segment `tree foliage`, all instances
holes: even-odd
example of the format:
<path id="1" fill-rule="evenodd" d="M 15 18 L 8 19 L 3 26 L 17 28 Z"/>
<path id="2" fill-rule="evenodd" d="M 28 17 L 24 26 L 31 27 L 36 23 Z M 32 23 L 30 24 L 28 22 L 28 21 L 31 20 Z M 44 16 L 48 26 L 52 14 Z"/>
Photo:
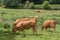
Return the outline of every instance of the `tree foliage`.
<path id="1" fill-rule="evenodd" d="M 43 9 L 50 9 L 49 2 L 48 1 L 44 1 L 43 5 Z"/>
<path id="2" fill-rule="evenodd" d="M 12 8 L 19 7 L 20 0 L 3 0 L 2 2 L 5 7 L 11 7 Z"/>
<path id="3" fill-rule="evenodd" d="M 6 7 L 9 8 L 7 7 L 12 8 L 25 8 L 23 7 L 24 5 L 27 9 L 29 7 L 29 3 L 33 2 L 35 4 L 41 4 L 45 1 L 47 1 L 51 4 L 60 4 L 60 0 L 29 0 L 29 2 L 28 2 L 25 0 L 0 0 L 0 6 Z"/>

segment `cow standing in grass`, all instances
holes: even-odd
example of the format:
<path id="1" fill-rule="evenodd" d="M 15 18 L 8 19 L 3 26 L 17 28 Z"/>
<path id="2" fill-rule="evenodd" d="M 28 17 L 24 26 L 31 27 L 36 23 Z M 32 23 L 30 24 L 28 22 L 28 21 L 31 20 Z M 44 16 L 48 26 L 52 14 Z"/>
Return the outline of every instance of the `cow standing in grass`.
<path id="1" fill-rule="evenodd" d="M 37 19 L 39 17 L 36 16 L 34 17 L 32 17 L 21 19 L 16 20 L 13 24 L 13 32 L 16 32 L 17 30 L 22 31 L 24 31 L 24 29 L 28 29 L 32 28 L 33 29 L 33 33 L 37 32 L 37 25 L 36 27 Z"/>
<path id="2" fill-rule="evenodd" d="M 46 29 L 47 31 L 47 28 L 54 28 L 54 32 L 55 31 L 56 21 L 54 20 L 48 20 L 44 21 L 44 22 L 41 27 L 41 31 L 42 30 Z"/>

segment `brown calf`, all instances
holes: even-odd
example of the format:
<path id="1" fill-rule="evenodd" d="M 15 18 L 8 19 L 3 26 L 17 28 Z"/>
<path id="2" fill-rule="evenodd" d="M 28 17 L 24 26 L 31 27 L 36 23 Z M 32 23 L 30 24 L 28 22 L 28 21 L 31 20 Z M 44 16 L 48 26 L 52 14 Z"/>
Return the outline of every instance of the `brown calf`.
<path id="1" fill-rule="evenodd" d="M 48 20 L 44 21 L 44 22 L 42 26 L 41 25 L 41 30 L 47 29 L 46 30 L 48 29 L 46 28 L 54 28 L 54 32 L 55 31 L 56 21 L 54 20 Z"/>

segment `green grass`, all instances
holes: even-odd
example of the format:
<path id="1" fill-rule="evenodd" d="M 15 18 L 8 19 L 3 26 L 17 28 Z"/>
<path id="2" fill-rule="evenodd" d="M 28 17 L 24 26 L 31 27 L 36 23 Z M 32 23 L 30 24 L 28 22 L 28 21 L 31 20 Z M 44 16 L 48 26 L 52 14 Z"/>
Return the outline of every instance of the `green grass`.
<path id="1" fill-rule="evenodd" d="M 60 40 L 60 10 L 39 10 L 42 12 L 38 13 L 33 11 L 35 10 L 27 9 L 9 9 L 1 8 L 0 11 L 0 40 Z M 37 30 L 37 35 L 33 35 L 32 29 L 26 30 L 25 31 L 26 36 L 24 37 L 22 37 L 21 33 L 20 35 L 18 34 L 11 34 L 11 29 L 10 27 L 10 32 L 6 33 L 5 31 L 7 30 L 3 28 L 4 21 L 5 23 L 6 21 L 10 23 L 12 25 L 12 24 L 14 21 L 15 20 L 18 18 L 26 17 L 30 17 L 28 16 L 39 16 L 37 24 L 38 29 Z M 49 30 L 47 31 L 43 30 L 45 31 L 41 31 L 41 29 L 40 28 L 42 23 L 46 20 L 49 19 L 55 19 L 57 21 L 56 28 L 56 33 L 51 32 L 54 30 L 52 29 L 51 28 L 49 32 Z M 7 13 L 2 15 L 4 16 L 1 16 L 2 12 L 3 12 Z M 2 24 L 2 25 L 1 26 L 1 24 Z M 12 27 L 13 26 L 11 26 L 11 27 Z"/>
<path id="2" fill-rule="evenodd" d="M 60 9 L 60 4 L 57 4 L 53 5 L 53 4 L 49 6 L 54 7 L 59 7 Z"/>

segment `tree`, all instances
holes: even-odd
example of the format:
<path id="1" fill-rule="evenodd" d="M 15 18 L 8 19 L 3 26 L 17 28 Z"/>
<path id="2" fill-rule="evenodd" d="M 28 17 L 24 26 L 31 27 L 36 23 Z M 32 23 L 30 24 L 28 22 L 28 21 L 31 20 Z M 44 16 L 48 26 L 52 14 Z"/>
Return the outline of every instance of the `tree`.
<path id="1" fill-rule="evenodd" d="M 43 5 L 43 9 L 50 9 L 49 2 L 48 1 L 44 1 Z"/>
<path id="2" fill-rule="evenodd" d="M 14 8 L 19 7 L 20 0 L 4 0 L 3 3 L 4 6 L 5 4 L 5 7 L 9 7 Z"/>
<path id="3" fill-rule="evenodd" d="M 25 4 L 25 8 L 29 8 L 30 1 L 28 0 L 26 0 Z"/>

